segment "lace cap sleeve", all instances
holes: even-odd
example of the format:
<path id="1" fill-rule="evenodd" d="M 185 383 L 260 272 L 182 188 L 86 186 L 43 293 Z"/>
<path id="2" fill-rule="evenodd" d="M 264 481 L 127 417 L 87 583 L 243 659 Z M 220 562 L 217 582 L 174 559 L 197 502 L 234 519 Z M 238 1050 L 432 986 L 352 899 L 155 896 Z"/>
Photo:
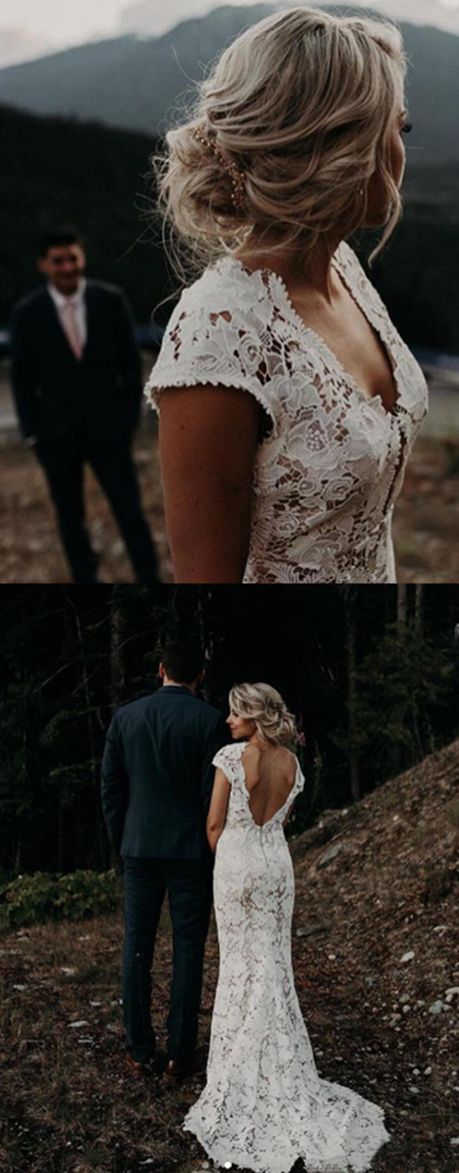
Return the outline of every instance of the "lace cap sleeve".
<path id="1" fill-rule="evenodd" d="M 298 796 L 303 790 L 305 785 L 305 778 L 302 772 L 299 761 L 297 759 L 296 774 L 295 781 L 293 789 L 292 794 L 294 798 Z"/>
<path id="2" fill-rule="evenodd" d="M 233 779 L 234 763 L 234 745 L 227 745 L 218 750 L 212 760 L 212 764 L 216 767 L 221 769 L 227 778 L 228 782 L 232 783 Z"/>
<path id="3" fill-rule="evenodd" d="M 212 286 L 211 271 L 184 292 L 169 321 L 159 354 L 145 387 L 144 392 L 152 407 L 160 414 L 160 392 L 169 387 L 185 387 L 205 385 L 232 387 L 249 392 L 265 411 L 274 430 L 277 422 L 276 406 L 266 367 L 266 356 L 256 321 L 238 305 L 237 290 L 223 292 L 218 281 Z"/>

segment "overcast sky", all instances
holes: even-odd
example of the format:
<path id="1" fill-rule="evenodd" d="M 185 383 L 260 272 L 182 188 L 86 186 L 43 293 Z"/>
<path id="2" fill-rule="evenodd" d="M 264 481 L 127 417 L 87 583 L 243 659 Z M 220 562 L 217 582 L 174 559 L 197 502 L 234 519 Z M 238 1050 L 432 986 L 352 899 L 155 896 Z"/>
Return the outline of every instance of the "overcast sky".
<path id="1" fill-rule="evenodd" d="M 81 0 L 1 0 L 0 15 L 0 28 L 16 32 L 29 40 L 36 39 L 57 47 L 80 43 L 106 36 L 117 35 L 129 26 L 126 10 L 140 8 L 140 0 Z M 380 10 L 391 11 L 395 18 L 409 18 L 411 11 L 414 21 L 421 11 L 436 13 L 438 18 L 434 23 L 441 23 L 442 14 L 451 28 L 451 18 L 455 21 L 459 33 L 459 0 L 385 0 L 379 4 Z M 148 6 L 157 21 L 157 32 L 163 32 L 185 18 L 203 13 L 218 6 L 218 0 L 169 0 L 166 5 L 163 0 L 149 0 Z M 250 4 L 253 0 L 225 0 L 226 3 Z M 378 8 L 377 0 L 366 0 L 367 8 Z"/>

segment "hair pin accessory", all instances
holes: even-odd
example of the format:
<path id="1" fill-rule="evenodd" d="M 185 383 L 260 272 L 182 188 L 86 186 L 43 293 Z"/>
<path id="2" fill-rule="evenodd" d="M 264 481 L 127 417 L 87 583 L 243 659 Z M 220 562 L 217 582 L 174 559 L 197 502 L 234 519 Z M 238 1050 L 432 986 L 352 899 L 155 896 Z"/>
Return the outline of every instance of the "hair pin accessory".
<path id="1" fill-rule="evenodd" d="M 245 175 L 235 163 L 227 158 L 217 145 L 204 131 L 197 127 L 193 133 L 195 139 L 214 154 L 222 168 L 231 180 L 232 189 L 231 198 L 234 207 L 239 211 L 243 209 L 245 204 Z"/>

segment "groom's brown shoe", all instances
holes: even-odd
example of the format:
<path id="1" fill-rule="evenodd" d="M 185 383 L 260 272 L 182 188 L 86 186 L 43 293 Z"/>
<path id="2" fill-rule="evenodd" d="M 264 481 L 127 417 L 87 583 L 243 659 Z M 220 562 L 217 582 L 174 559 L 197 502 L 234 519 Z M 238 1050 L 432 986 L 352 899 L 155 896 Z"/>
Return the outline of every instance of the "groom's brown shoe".
<path id="1" fill-rule="evenodd" d="M 158 1063 L 156 1059 L 152 1058 L 144 1062 L 136 1061 L 130 1054 L 126 1054 L 125 1058 L 127 1067 L 131 1075 L 137 1079 L 142 1079 L 150 1076 L 159 1074 Z"/>
<path id="2" fill-rule="evenodd" d="M 163 1074 L 163 1079 L 171 1085 L 176 1084 L 199 1071 L 199 1064 L 194 1056 L 186 1059 L 169 1059 L 166 1064 Z"/>

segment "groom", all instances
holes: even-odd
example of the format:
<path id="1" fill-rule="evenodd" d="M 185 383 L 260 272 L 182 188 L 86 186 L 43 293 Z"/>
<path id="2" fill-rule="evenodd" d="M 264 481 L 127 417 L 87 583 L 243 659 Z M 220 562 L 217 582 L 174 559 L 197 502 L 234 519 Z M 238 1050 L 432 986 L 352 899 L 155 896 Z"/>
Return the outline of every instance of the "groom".
<path id="1" fill-rule="evenodd" d="M 164 1071 L 168 1079 L 180 1078 L 193 1070 L 202 982 L 203 958 L 212 900 L 212 858 L 206 842 L 205 825 L 213 778 L 212 757 L 228 739 L 222 713 L 195 696 L 204 674 L 200 647 L 188 641 L 168 643 L 158 670 L 164 684 L 158 692 L 126 705 L 115 712 L 107 736 L 102 765 L 102 803 L 105 822 L 112 847 L 123 859 L 125 902 L 125 933 L 123 975 L 123 1006 L 127 1043 L 127 1063 L 133 1075 Z M 173 932 L 173 970 L 168 1027 L 168 1045 L 165 1065 L 155 1054 L 155 1037 L 150 1017 L 151 971 L 156 932 L 167 891 Z"/>
<path id="2" fill-rule="evenodd" d="M 44 236 L 37 265 L 46 282 L 15 306 L 12 321 L 12 385 L 25 445 L 34 451 L 43 468 L 56 511 L 61 538 L 74 582 L 92 583 L 97 581 L 97 557 L 91 545 L 85 521 L 84 492 L 84 466 L 89 462 L 109 502 L 129 554 L 137 580 L 149 586 L 158 582 L 157 555 L 143 511 L 130 446 L 139 415 L 142 389 L 140 366 L 129 305 L 119 288 L 85 278 L 86 259 L 82 242 L 75 229 L 57 228 Z"/>

